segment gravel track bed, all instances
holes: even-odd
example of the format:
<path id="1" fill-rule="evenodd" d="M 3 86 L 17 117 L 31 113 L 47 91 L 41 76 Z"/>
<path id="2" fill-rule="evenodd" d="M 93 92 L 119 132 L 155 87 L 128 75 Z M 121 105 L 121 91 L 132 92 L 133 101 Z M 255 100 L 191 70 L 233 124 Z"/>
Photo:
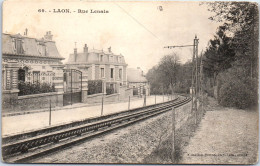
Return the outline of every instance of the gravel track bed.
<path id="1" fill-rule="evenodd" d="M 108 134 L 99 137 L 92 140 L 87 141 L 81 144 L 69 148 L 42 158 L 31 161 L 34 163 L 143 163 L 144 159 L 150 154 L 157 148 L 158 148 L 165 138 L 166 139 L 169 135 L 168 131 L 171 121 L 171 112 L 168 112 L 155 117 L 154 117 L 119 130 L 116 130 Z"/>

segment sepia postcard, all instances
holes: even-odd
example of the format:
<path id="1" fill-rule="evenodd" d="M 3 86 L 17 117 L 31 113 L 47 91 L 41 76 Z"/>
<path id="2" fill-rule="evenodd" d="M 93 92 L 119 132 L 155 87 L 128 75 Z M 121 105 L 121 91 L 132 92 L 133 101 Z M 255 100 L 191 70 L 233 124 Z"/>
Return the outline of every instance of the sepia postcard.
<path id="1" fill-rule="evenodd" d="M 109 1 L 66 0 L 5 0 L 2 4 L 2 27 L 1 40 L 2 62 L 1 84 L 2 146 L 2 163 L 87 164 L 246 164 L 257 164 L 259 152 L 259 113 L 258 109 L 259 59 L 259 10 L 257 2 L 237 1 Z"/>

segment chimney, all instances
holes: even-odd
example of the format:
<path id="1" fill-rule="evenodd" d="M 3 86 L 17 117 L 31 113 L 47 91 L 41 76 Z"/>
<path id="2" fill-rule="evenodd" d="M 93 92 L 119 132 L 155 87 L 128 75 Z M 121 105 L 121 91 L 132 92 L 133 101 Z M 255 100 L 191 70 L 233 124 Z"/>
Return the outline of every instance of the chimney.
<path id="1" fill-rule="evenodd" d="M 74 48 L 74 58 L 75 58 L 74 60 L 76 63 L 77 59 L 77 48 Z"/>
<path id="2" fill-rule="evenodd" d="M 137 67 L 137 69 L 140 73 L 142 77 L 143 76 L 143 72 L 141 68 L 139 67 Z"/>
<path id="3" fill-rule="evenodd" d="M 26 27 L 24 34 L 24 36 L 27 36 L 28 32 L 28 29 Z"/>
<path id="4" fill-rule="evenodd" d="M 108 49 L 108 52 L 111 53 L 111 45 Z"/>
<path id="5" fill-rule="evenodd" d="M 44 39 L 47 40 L 52 41 L 53 34 L 52 36 L 51 31 L 47 31 L 45 35 L 44 34 Z"/>
<path id="6" fill-rule="evenodd" d="M 84 53 L 86 53 L 88 52 L 88 48 L 86 43 L 84 46 L 84 51 L 83 49 Z"/>

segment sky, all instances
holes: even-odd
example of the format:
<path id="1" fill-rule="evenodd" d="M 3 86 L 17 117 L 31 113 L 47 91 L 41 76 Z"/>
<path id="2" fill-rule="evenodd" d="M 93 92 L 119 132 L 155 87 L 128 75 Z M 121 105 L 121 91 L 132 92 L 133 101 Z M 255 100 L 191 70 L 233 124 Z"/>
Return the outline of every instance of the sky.
<path id="1" fill-rule="evenodd" d="M 217 28 L 220 24 L 207 19 L 214 13 L 210 13 L 205 5 L 199 5 L 199 2 L 158 2 L 154 1 L 146 2 L 91 2 L 72 0 L 58 0 L 54 1 L 46 0 L 37 0 L 39 1 L 25 0 L 21 1 L 15 0 L 6 0 L 3 5 L 3 25 L 2 29 L 4 33 L 19 34 L 23 34 L 26 28 L 28 29 L 28 37 L 42 38 L 47 31 L 51 31 L 53 38 L 61 55 L 65 58 L 64 62 L 66 62 L 76 45 L 78 52 L 82 52 L 84 44 L 88 45 L 89 49 L 101 49 L 105 50 L 111 46 L 112 50 L 115 54 L 122 54 L 125 58 L 126 62 L 130 68 L 140 67 L 146 72 L 158 63 L 163 56 L 174 52 L 178 54 L 182 63 L 184 63 L 192 58 L 192 47 L 169 49 L 164 48 L 164 46 L 173 45 L 188 45 L 193 44 L 193 40 L 196 34 L 199 39 L 199 53 L 206 48 L 209 40 L 213 38 Z M 53 9 L 69 9 L 71 13 L 54 13 Z M 93 10 L 105 10 L 110 13 L 90 13 L 91 8 Z M 78 13 L 79 9 L 84 10 L 88 10 L 88 13 Z M 47 12 L 39 12 L 39 9 L 43 9 Z M 161 6 L 162 10 L 159 10 Z"/>

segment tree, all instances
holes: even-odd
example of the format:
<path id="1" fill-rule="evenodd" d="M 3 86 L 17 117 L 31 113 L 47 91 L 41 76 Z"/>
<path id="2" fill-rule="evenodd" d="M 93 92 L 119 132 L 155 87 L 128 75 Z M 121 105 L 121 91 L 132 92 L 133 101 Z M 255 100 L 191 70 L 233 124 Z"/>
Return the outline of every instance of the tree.
<path id="1" fill-rule="evenodd" d="M 219 27 L 214 39 L 209 41 L 209 45 L 204 55 L 204 73 L 210 80 L 213 75 L 214 83 L 217 82 L 217 94 L 219 103 L 225 106 L 235 106 L 241 108 L 249 107 L 257 103 L 257 91 L 258 69 L 258 7 L 256 3 L 248 2 L 206 2 L 210 11 L 216 14 L 208 19 L 224 23 Z"/>
<path id="2" fill-rule="evenodd" d="M 147 78 L 150 83 L 151 87 L 151 93 L 158 94 L 167 93 L 171 93 L 174 91 L 181 93 L 185 93 L 189 91 L 189 89 L 191 82 L 191 73 L 190 68 L 191 70 L 191 64 L 189 63 L 182 65 L 180 64 L 180 60 L 177 54 L 173 53 L 174 54 L 167 55 L 163 57 L 160 61 L 157 66 L 155 66 L 151 69 L 150 69 L 146 75 Z"/>
<path id="3" fill-rule="evenodd" d="M 178 54 L 173 53 L 172 55 L 167 55 L 162 58 L 159 64 L 158 70 L 159 70 L 167 84 L 170 88 L 171 90 L 172 95 L 173 93 L 173 89 L 175 85 L 176 87 L 177 79 L 177 73 L 180 66 L 180 58 L 176 55 Z"/>
<path id="4" fill-rule="evenodd" d="M 236 60 L 240 61 L 239 65 L 243 64 L 245 69 L 249 70 L 251 78 L 254 77 L 258 77 L 258 30 L 259 30 L 258 26 L 259 22 L 258 23 L 259 18 L 258 13 L 258 7 L 257 3 L 247 2 L 207 2 L 208 7 L 209 11 L 210 11 L 216 14 L 208 19 L 210 19 L 215 21 L 222 22 L 226 32 L 232 35 L 232 40 L 230 43 L 233 50 L 235 50 L 236 56 Z"/>
<path id="5" fill-rule="evenodd" d="M 230 41 L 231 43 L 232 38 L 227 36 L 225 32 L 226 31 L 226 27 L 224 26 L 220 26 L 215 36 L 214 35 L 214 39 L 209 41 L 209 45 L 204 54 L 205 57 L 203 61 L 204 61 L 204 70 L 206 74 L 209 78 L 213 76 L 214 84 L 215 82 L 217 77 L 220 72 L 227 69 L 231 67 L 232 62 L 234 62 L 235 58 L 235 53 L 231 46 Z"/>

